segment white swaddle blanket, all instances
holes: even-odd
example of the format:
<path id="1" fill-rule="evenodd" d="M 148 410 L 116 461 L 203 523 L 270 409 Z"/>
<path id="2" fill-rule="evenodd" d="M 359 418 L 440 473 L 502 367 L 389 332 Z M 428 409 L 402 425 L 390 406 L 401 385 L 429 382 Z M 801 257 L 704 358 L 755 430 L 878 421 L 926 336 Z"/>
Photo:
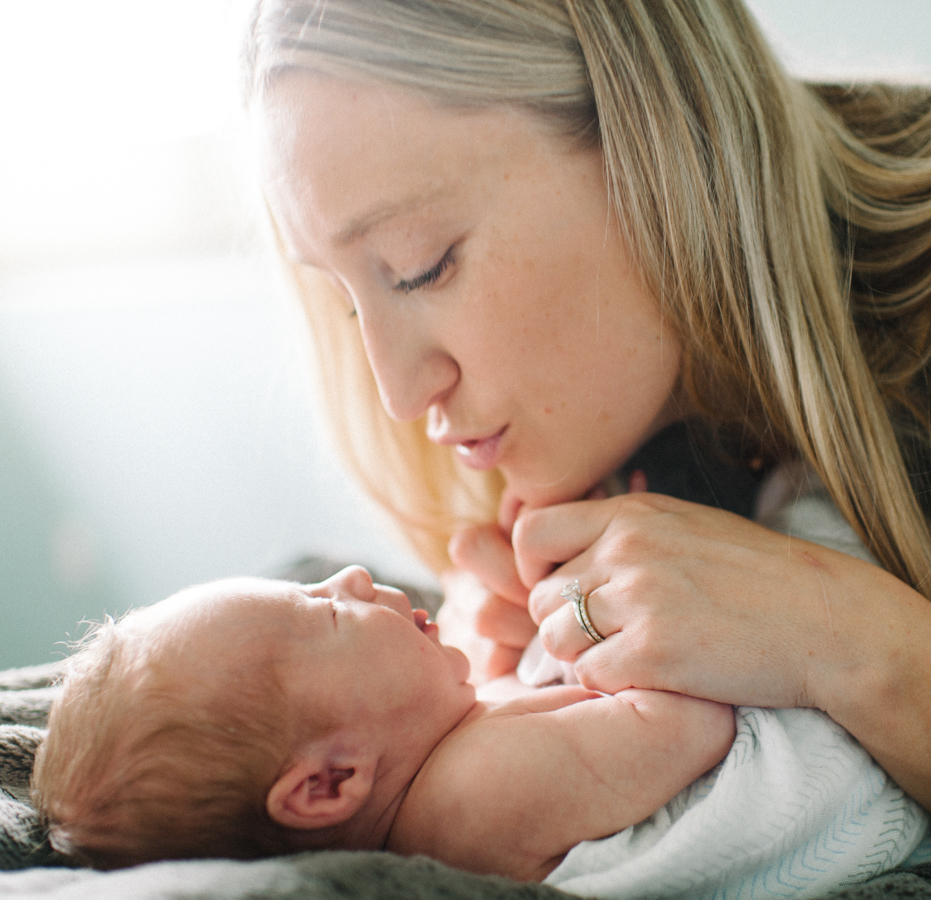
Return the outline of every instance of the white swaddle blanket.
<path id="1" fill-rule="evenodd" d="M 604 839 L 577 844 L 545 882 L 577 895 L 632 900 L 647 898 L 758 900 L 765 898 L 808 898 L 864 880 L 901 865 L 931 858 L 927 815 L 879 767 L 853 737 L 819 710 L 736 708 L 737 735 L 726 758 L 644 822 Z M 775 472 L 762 492 L 756 519 L 769 527 L 871 560 L 868 553 L 836 509 L 824 488 L 801 467 L 786 467 Z M 523 683 L 540 685 L 557 679 L 574 682 L 572 667 L 548 657 L 538 639 L 533 639 L 517 671 Z"/>
<path id="2" fill-rule="evenodd" d="M 761 898 L 808 898 L 869 878 L 902 864 L 918 845 L 927 829 L 926 814 L 893 783 L 853 738 L 820 711 L 806 709 L 766 710 L 746 707 L 736 709 L 737 737 L 725 760 L 648 819 L 609 838 L 578 844 L 545 882 L 574 894 L 604 898 L 719 898 L 725 900 L 757 900 Z"/>

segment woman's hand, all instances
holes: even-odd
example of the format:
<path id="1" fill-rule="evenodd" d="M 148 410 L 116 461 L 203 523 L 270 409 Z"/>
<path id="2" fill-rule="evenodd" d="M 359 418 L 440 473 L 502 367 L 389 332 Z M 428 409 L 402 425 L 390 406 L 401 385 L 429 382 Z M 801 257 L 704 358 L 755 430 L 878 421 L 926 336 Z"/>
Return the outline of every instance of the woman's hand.
<path id="1" fill-rule="evenodd" d="M 518 571 L 525 584 L 533 584 L 529 607 L 547 649 L 560 660 L 577 660 L 577 672 L 584 685 L 612 693 L 630 686 L 671 690 L 728 703 L 768 706 L 826 706 L 826 686 L 834 685 L 839 669 L 848 670 L 862 657 L 863 608 L 848 592 L 850 571 L 875 568 L 838 552 L 776 533 L 733 514 L 659 495 L 643 493 L 599 501 L 589 501 L 525 512 L 514 529 Z M 573 610 L 560 593 L 566 583 L 578 578 L 593 624 L 608 640 L 594 646 L 575 621 Z"/>
<path id="2" fill-rule="evenodd" d="M 505 532 L 499 525 L 487 524 L 463 529 L 455 534 L 449 545 L 450 557 L 458 568 L 441 576 L 445 599 L 437 617 L 443 641 L 461 649 L 469 659 L 472 671 L 470 680 L 477 684 L 514 672 L 524 649 L 537 630 L 526 607 L 529 593 L 518 577 L 512 548 Z"/>
<path id="3" fill-rule="evenodd" d="M 931 767 L 927 755 L 931 736 L 931 602 L 883 570 L 845 554 L 769 530 L 733 514 L 662 496 L 643 493 L 523 512 L 512 534 L 518 570 L 524 583 L 533 585 L 529 605 L 545 646 L 555 657 L 576 662 L 576 674 L 585 686 L 612 693 L 627 687 L 664 689 L 738 705 L 819 707 L 850 731 L 908 792 L 931 808 Z M 593 624 L 607 639 L 595 645 L 582 631 L 560 590 L 578 578 Z"/>
<path id="4" fill-rule="evenodd" d="M 526 512 L 513 532 L 518 569 L 524 583 L 533 585 L 529 606 L 547 650 L 559 659 L 577 662 L 576 673 L 584 685 L 611 693 L 631 686 L 670 690 L 728 703 L 768 706 L 817 706 L 809 688 L 818 678 L 810 671 L 817 661 L 812 651 L 830 641 L 830 605 L 824 573 L 810 553 L 822 549 L 786 538 L 729 513 L 659 495 L 641 493 L 604 500 L 583 502 Z M 575 621 L 573 610 L 560 593 L 566 583 L 577 578 L 585 595 L 591 621 L 608 640 L 594 646 Z"/>

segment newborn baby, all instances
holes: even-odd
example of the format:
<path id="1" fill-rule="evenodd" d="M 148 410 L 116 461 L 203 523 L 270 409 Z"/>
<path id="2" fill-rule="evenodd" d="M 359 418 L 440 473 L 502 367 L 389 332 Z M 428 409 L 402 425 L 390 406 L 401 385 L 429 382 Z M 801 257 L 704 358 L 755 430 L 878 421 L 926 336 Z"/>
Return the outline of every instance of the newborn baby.
<path id="1" fill-rule="evenodd" d="M 374 584 L 365 569 L 352 566 L 317 586 L 257 579 L 232 579 L 187 589 L 154 606 L 100 626 L 75 655 L 34 768 L 34 796 L 57 850 L 98 867 L 111 868 L 159 859 L 213 856 L 251 858 L 312 849 L 386 849 L 405 854 L 423 853 L 454 866 L 526 880 L 543 880 L 575 845 L 617 833 L 653 814 L 724 757 L 735 735 L 732 708 L 676 694 L 629 689 L 611 697 L 576 685 L 531 689 L 512 684 L 514 696 L 504 701 L 478 701 L 463 654 L 438 642 L 438 628 L 399 591 Z"/>

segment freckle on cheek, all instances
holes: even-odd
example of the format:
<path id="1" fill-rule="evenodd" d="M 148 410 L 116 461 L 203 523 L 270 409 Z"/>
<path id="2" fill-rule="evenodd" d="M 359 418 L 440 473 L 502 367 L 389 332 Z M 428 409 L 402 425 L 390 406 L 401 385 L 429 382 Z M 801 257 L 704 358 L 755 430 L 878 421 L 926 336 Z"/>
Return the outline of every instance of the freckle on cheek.
<path id="1" fill-rule="evenodd" d="M 547 406 L 546 408 L 545 406 L 543 412 L 548 415 L 553 413 L 553 411 L 552 407 Z"/>

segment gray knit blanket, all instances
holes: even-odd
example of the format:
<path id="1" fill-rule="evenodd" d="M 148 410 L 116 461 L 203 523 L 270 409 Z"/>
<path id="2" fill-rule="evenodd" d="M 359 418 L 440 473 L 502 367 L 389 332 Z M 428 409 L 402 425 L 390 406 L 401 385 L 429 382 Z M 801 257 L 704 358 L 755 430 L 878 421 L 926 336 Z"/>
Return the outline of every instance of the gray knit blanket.
<path id="1" fill-rule="evenodd" d="M 54 684 L 60 663 L 0 672 L 0 900 L 74 900 L 79 897 L 100 900 L 340 900 L 565 900 L 569 895 L 545 885 L 519 883 L 506 878 L 473 875 L 421 857 L 404 858 L 385 852 L 334 852 L 306 853 L 254 862 L 215 860 L 159 863 L 108 873 L 72 867 L 52 850 L 36 813 L 29 803 L 29 780 L 35 751 L 43 736 L 49 708 L 57 690 Z M 830 896 L 844 900 L 874 900 L 900 898 L 931 900 L 931 864 L 884 875 Z M 317 580 L 328 573 L 305 566 L 287 573 L 299 581 Z M 415 602 L 429 608 L 436 598 L 420 595 Z"/>

